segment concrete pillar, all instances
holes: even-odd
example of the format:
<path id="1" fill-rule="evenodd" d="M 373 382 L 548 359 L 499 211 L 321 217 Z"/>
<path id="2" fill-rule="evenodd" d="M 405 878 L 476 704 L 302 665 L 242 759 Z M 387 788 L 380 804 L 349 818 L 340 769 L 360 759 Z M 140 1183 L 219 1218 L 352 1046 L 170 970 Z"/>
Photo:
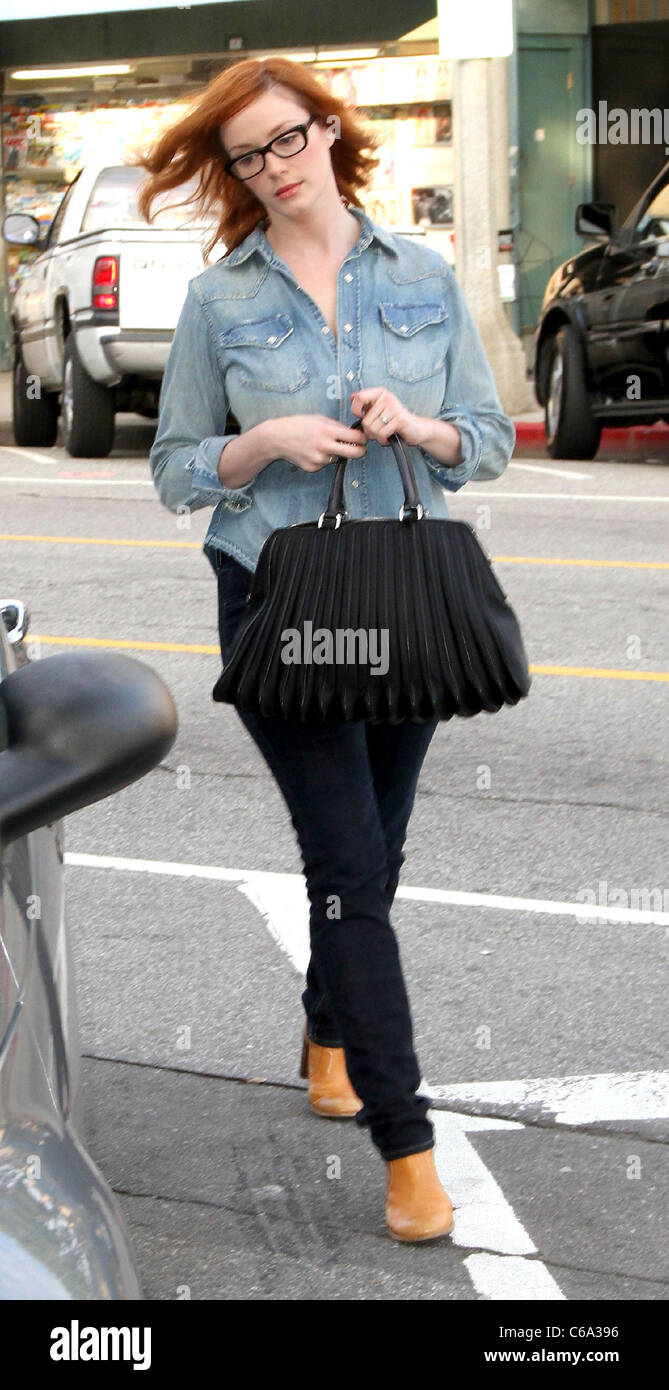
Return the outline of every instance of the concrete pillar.
<path id="1" fill-rule="evenodd" d="M 454 61 L 454 155 L 455 159 L 454 206 L 456 274 L 476 323 L 493 372 L 503 407 L 511 415 L 531 409 L 531 390 L 526 375 L 525 357 L 519 340 L 512 330 L 500 299 L 497 266 L 498 229 L 508 224 L 508 128 L 505 79 L 502 100 L 499 67 L 505 60 L 476 58 Z M 506 200 L 499 208 L 497 192 L 501 182 L 506 189 Z M 504 170 L 501 175 L 502 149 Z"/>
<path id="2" fill-rule="evenodd" d="M 0 371 L 8 371 L 11 366 L 10 339 L 9 300 L 6 246 L 4 239 L 0 234 Z M 6 212 L 5 199 L 4 152 L 4 142 L 1 138 L 2 133 L 0 129 L 0 233 Z M 0 70 L 0 108 L 3 101 L 4 75 Z"/>
<path id="3" fill-rule="evenodd" d="M 511 227 L 510 156 L 508 137 L 509 122 L 508 109 L 508 84 L 509 66 L 507 58 L 492 58 L 491 65 L 492 142 L 495 184 L 494 192 L 498 230 Z M 501 301 L 502 311 L 513 332 L 511 303 Z M 510 252 L 499 252 L 498 264 L 510 265 L 514 259 Z"/>

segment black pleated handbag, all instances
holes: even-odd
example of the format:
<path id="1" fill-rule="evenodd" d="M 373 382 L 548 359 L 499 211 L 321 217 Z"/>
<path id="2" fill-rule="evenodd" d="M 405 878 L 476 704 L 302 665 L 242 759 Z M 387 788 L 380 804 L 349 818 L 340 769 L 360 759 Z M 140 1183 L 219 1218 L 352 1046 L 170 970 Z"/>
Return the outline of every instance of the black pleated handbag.
<path id="1" fill-rule="evenodd" d="M 339 457 L 327 507 L 318 520 L 274 530 L 262 546 L 246 603 L 247 612 L 234 635 L 228 659 L 211 695 L 214 701 L 311 725 L 355 720 L 420 723 L 497 711 L 504 705 L 514 705 L 529 692 L 531 680 L 518 621 L 471 526 L 462 520 L 424 517 L 411 460 L 399 435 L 389 438 L 406 492 L 397 520 L 391 517 L 350 520 L 343 504 L 344 458 Z"/>

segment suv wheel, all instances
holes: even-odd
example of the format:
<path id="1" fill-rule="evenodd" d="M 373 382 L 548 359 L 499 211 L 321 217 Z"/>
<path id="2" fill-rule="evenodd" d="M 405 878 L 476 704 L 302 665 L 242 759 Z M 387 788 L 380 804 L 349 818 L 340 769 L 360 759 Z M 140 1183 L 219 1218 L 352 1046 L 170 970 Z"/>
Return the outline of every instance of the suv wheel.
<path id="1" fill-rule="evenodd" d="M 581 341 L 572 325 L 564 325 L 548 343 L 545 350 L 548 355 L 547 389 L 545 411 L 545 430 L 547 451 L 553 459 L 592 459 L 596 453 L 601 439 L 601 426 L 592 414 L 585 377 L 585 355 Z"/>
<path id="2" fill-rule="evenodd" d="M 92 378 L 85 369 L 78 355 L 74 334 L 70 333 L 66 339 L 63 370 L 62 409 L 63 442 L 69 454 L 74 457 L 106 457 L 110 453 L 114 438 L 114 399 L 112 391 Z"/>
<path id="3" fill-rule="evenodd" d="M 27 372 L 21 351 L 20 344 L 16 341 L 14 352 L 13 375 L 13 434 L 16 445 L 27 447 L 50 447 L 56 444 L 58 420 L 58 400 L 57 393 L 43 393 L 40 398 L 32 398 L 32 382 L 38 379 Z"/>

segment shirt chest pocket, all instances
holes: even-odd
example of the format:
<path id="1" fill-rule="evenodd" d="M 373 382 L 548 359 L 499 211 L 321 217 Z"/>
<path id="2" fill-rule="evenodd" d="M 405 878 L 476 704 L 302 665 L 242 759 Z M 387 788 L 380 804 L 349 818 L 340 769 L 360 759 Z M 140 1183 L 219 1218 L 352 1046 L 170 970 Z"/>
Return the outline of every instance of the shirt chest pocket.
<path id="1" fill-rule="evenodd" d="M 379 306 L 384 343 L 386 367 L 390 376 L 406 382 L 421 381 L 443 370 L 449 344 L 448 321 L 448 312 L 442 304 L 436 303 L 403 305 L 380 301 Z"/>
<path id="2" fill-rule="evenodd" d="M 298 342 L 292 319 L 285 312 L 259 319 L 240 323 L 218 334 L 218 341 L 225 371 L 235 368 L 240 384 L 256 389 L 280 392 L 294 392 L 308 384 L 310 378 L 308 369 Z"/>

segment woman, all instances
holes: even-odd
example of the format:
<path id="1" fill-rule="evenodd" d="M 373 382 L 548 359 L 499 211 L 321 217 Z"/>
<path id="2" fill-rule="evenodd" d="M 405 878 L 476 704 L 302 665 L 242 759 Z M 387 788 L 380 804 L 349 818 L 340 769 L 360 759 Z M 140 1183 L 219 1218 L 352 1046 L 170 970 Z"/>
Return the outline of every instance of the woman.
<path id="1" fill-rule="evenodd" d="M 506 467 L 514 442 L 513 426 L 503 411 L 475 328 L 449 266 L 437 252 L 381 229 L 364 214 L 358 195 L 374 171 L 373 142 L 358 116 L 297 62 L 247 59 L 223 71 L 141 162 L 151 171 L 139 204 L 147 217 L 154 197 L 200 173 L 202 205 L 217 208 L 217 234 L 228 249 L 222 260 L 191 280 L 166 367 L 151 465 L 160 500 L 173 512 L 215 505 L 204 548 L 217 577 L 220 644 L 224 664 L 239 622 L 262 544 L 274 529 L 317 518 L 327 503 L 336 457 L 346 457 L 345 504 L 351 517 L 397 515 L 404 492 L 387 440 L 394 431 L 411 447 L 422 505 L 434 516 L 448 516 L 443 489 L 456 490 L 475 474 L 493 478 Z M 436 1238 L 452 1231 L 453 1207 L 436 1174 L 428 1099 L 417 1094 L 421 1076 L 413 1045 L 410 1009 L 390 917 L 417 780 L 436 724 L 368 724 L 362 720 L 322 727 L 237 712 L 277 780 L 299 840 L 310 904 L 311 957 L 302 998 L 306 1015 L 301 1066 L 314 1112 L 333 1118 L 356 1116 L 387 1164 L 386 1222 L 393 1237 L 411 1241 Z M 241 432 L 229 432 L 228 410 L 233 413 Z"/>

